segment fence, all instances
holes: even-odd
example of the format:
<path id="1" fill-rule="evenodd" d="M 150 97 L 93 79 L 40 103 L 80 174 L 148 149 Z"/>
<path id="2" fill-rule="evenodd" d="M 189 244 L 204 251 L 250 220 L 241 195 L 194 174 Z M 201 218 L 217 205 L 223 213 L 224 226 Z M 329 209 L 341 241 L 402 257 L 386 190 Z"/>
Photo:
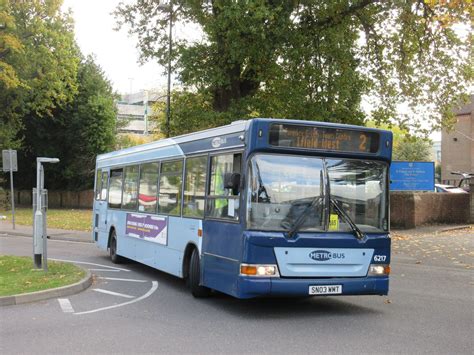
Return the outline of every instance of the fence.
<path id="1" fill-rule="evenodd" d="M 48 190 L 48 208 L 67 208 L 88 209 L 92 209 L 94 194 L 93 190 L 79 191 L 54 191 Z M 19 191 L 15 191 L 15 204 L 24 207 L 32 207 L 32 190 L 21 190 Z"/>

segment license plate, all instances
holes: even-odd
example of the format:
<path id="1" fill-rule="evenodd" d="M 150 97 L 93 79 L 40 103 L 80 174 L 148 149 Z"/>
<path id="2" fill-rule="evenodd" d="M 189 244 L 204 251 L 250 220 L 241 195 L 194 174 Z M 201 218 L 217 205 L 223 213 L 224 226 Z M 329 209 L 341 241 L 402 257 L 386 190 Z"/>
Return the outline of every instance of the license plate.
<path id="1" fill-rule="evenodd" d="M 342 285 L 319 285 L 315 286 L 309 286 L 309 295 L 318 295 L 337 294 L 341 294 L 342 292 Z"/>

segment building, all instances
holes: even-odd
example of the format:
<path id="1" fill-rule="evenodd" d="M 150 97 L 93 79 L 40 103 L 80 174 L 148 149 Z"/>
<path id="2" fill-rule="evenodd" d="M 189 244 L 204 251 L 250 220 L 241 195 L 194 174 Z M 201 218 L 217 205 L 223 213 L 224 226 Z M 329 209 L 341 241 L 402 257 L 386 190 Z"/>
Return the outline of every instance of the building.
<path id="1" fill-rule="evenodd" d="M 152 112 L 152 106 L 157 102 L 166 102 L 166 93 L 164 90 L 156 89 L 151 89 L 129 94 L 122 95 L 121 100 L 117 102 L 117 113 L 118 133 L 148 134 L 154 127 L 148 122 L 148 117 Z"/>
<path id="2" fill-rule="evenodd" d="M 470 98 L 470 102 L 459 109 L 455 111 L 456 119 L 456 123 L 451 131 L 442 130 L 441 151 L 442 158 L 441 162 L 442 172 L 441 177 L 444 182 L 448 182 L 452 184 L 458 183 L 461 177 L 450 173 L 456 171 L 474 173 L 474 129 L 473 106 L 474 94 Z"/>
<path id="3" fill-rule="evenodd" d="M 433 141 L 430 154 L 431 154 L 431 160 L 435 162 L 436 165 L 441 164 L 441 141 L 440 141 L 436 140 L 438 141 Z"/>

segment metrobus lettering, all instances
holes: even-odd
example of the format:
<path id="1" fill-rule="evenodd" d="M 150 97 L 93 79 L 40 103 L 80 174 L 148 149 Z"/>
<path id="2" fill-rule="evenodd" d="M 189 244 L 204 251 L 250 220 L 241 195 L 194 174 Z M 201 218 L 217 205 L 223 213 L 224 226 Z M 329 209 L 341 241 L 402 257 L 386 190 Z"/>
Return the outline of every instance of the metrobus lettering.
<path id="1" fill-rule="evenodd" d="M 327 261 L 331 259 L 344 259 L 345 257 L 344 253 L 328 252 L 330 251 L 321 250 L 312 251 L 309 255 L 310 258 L 317 261 Z"/>

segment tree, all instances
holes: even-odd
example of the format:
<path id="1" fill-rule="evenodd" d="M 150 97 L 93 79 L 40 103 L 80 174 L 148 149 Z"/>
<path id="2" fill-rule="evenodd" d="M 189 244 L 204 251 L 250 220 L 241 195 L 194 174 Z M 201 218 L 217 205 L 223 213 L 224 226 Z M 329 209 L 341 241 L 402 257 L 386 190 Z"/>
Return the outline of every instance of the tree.
<path id="1" fill-rule="evenodd" d="M 123 149 L 151 142 L 155 139 L 153 135 L 146 136 L 138 134 L 128 133 L 122 133 L 117 135 L 115 145 L 115 149 L 120 150 L 118 149 Z"/>
<path id="2" fill-rule="evenodd" d="M 30 189 L 35 183 L 36 156 L 50 156 L 60 158 L 61 163 L 47 168 L 47 181 L 55 188 L 77 188 L 92 187 L 96 155 L 111 150 L 115 142 L 115 98 L 110 84 L 105 78 L 103 71 L 96 65 L 92 57 L 84 58 L 74 40 L 73 22 L 70 14 L 61 11 L 62 0 L 0 0 L 0 120 L 0 146 L 19 149 L 19 168 L 22 173 L 18 175 L 17 186 Z"/>
<path id="3" fill-rule="evenodd" d="M 405 139 L 395 148 L 394 146 L 393 155 L 393 160 L 404 161 L 432 161 L 430 150 L 432 146 L 431 141 L 417 137 L 410 137 Z"/>
<path id="4" fill-rule="evenodd" d="M 199 27 L 204 35 L 199 42 L 176 41 L 172 55 L 174 70 L 185 88 L 184 92 L 174 96 L 172 119 L 182 123 L 188 118 L 180 115 L 195 110 L 198 115 L 193 117 L 193 125 L 204 126 L 227 123 L 231 119 L 264 116 L 310 119 L 362 124 L 365 118 L 359 106 L 363 95 L 373 98 L 370 117 L 377 122 L 387 122 L 393 118 L 402 128 L 410 125 L 419 129 L 424 120 L 431 127 L 449 126 L 452 122 L 451 108 L 464 98 L 472 78 L 472 68 L 469 61 L 470 37 L 458 36 L 452 27 L 461 24 L 469 27 L 472 8 L 469 1 L 395 0 L 281 1 L 260 0 L 246 1 L 194 1 L 170 0 L 172 8 L 164 6 L 157 0 L 141 0 L 130 4 L 121 3 L 115 13 L 119 27 L 126 26 L 132 34 L 137 35 L 142 61 L 156 60 L 165 67 L 168 61 L 168 25 L 171 12 L 174 22 L 191 23 Z M 409 119 L 397 109 L 400 104 L 407 104 L 411 111 L 420 111 Z M 177 105 L 184 97 L 189 106 L 183 111 Z M 186 130 L 187 125 L 182 125 L 180 129 Z"/>
<path id="5" fill-rule="evenodd" d="M 20 81 L 14 67 L 4 59 L 8 56 L 9 53 L 16 54 L 24 52 L 24 47 L 16 32 L 15 19 L 11 14 L 6 11 L 7 0 L 0 0 L 0 84 L 6 89 L 16 88 L 20 85 Z"/>
<path id="6" fill-rule="evenodd" d="M 18 134 L 23 125 L 22 118 L 26 115 L 31 113 L 41 118 L 51 117 L 55 108 L 60 108 L 71 102 L 77 90 L 76 77 L 79 60 L 77 47 L 74 41 L 73 24 L 70 16 L 60 11 L 61 1 L 23 0 L 0 0 L 0 122 L 0 147 L 21 147 L 22 136 Z"/>
<path id="7" fill-rule="evenodd" d="M 110 82 L 106 80 L 102 69 L 95 63 L 93 58 L 89 56 L 80 62 L 77 77 L 77 92 L 72 101 L 64 108 L 54 110 L 52 119 L 43 119 L 37 115 L 31 114 L 24 117 L 24 129 L 22 133 L 24 137 L 24 147 L 22 151 L 23 173 L 19 181 L 20 186 L 28 187 L 32 186 L 35 175 L 34 165 L 36 156 L 41 155 L 58 157 L 61 163 L 47 168 L 48 180 L 55 188 L 75 189 L 92 188 L 96 155 L 113 150 L 115 142 L 115 128 L 116 114 L 115 97 Z"/>
<path id="8" fill-rule="evenodd" d="M 232 112 L 217 112 L 212 109 L 212 98 L 210 94 L 192 92 L 185 90 L 177 90 L 172 92 L 171 97 L 171 114 L 173 118 L 170 122 L 170 136 L 174 136 L 214 127 L 232 120 L 235 116 L 232 117 Z M 148 118 L 157 125 L 157 131 L 154 135 L 155 139 L 159 139 L 163 138 L 163 132 L 166 132 L 166 116 L 165 112 L 166 106 L 163 102 L 158 102 L 153 105 L 152 115 Z"/>
<path id="9" fill-rule="evenodd" d="M 402 161 L 431 161 L 432 159 L 431 154 L 432 142 L 428 139 L 424 137 L 410 134 L 407 130 L 403 129 L 396 125 L 382 124 L 378 124 L 373 121 L 368 121 L 366 125 L 369 127 L 373 127 L 392 131 L 393 137 L 393 150 L 392 159 Z"/>
<path id="10" fill-rule="evenodd" d="M 58 115 L 65 124 L 66 136 L 71 145 L 68 151 L 67 169 L 62 170 L 62 176 L 68 188 L 92 188 L 95 166 L 96 155 L 113 150 L 115 142 L 115 129 L 117 112 L 115 102 L 116 96 L 109 81 L 105 77 L 103 70 L 95 63 L 93 57 L 89 56 L 80 63 L 78 74 L 78 92 L 72 104 L 63 112 Z"/>

